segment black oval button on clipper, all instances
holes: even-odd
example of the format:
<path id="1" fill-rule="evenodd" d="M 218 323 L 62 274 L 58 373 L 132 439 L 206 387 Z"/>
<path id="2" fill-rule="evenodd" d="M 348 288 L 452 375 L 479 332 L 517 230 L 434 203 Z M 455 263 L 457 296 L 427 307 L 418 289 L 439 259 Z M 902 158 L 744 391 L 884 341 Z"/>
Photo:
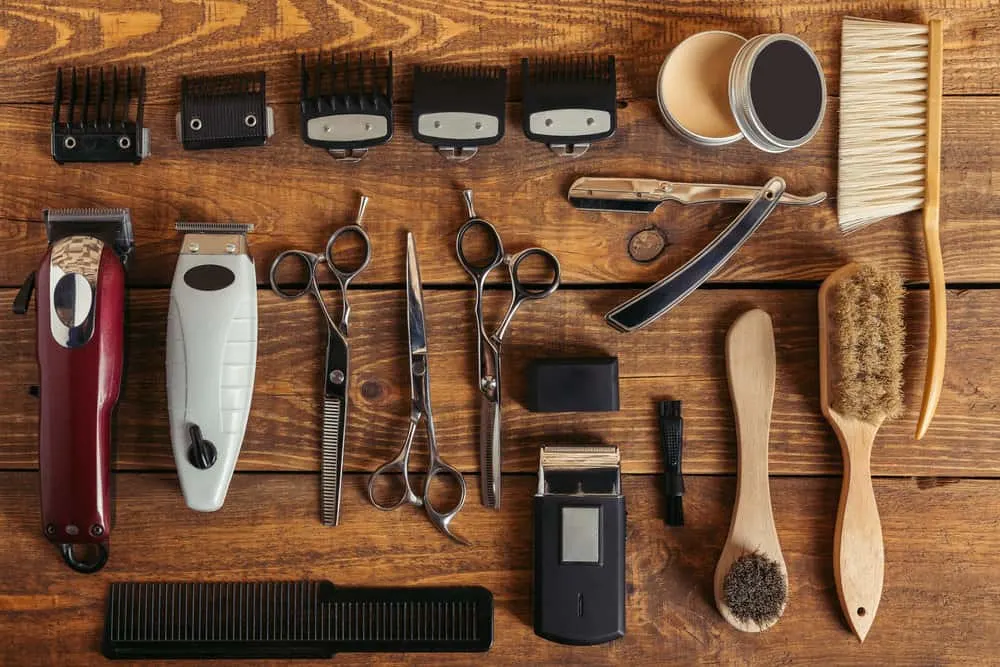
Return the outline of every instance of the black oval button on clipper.
<path id="1" fill-rule="evenodd" d="M 534 630 L 537 635 L 554 642 L 572 645 L 590 645 L 604 643 L 623 637 L 625 632 L 625 503 L 621 491 L 620 454 L 617 447 L 546 446 L 541 448 L 538 486 L 534 506 L 534 573 L 533 582 Z"/>

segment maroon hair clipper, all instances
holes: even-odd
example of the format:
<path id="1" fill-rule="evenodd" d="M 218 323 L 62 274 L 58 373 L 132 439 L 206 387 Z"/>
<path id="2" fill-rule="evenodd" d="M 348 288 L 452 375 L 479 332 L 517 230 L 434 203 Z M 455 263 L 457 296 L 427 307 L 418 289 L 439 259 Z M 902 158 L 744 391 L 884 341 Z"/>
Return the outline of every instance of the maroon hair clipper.
<path id="1" fill-rule="evenodd" d="M 15 313 L 26 313 L 33 282 L 37 278 L 37 351 L 40 373 L 40 435 L 39 456 L 43 530 L 45 537 L 58 546 L 67 565 L 78 572 L 96 572 L 106 563 L 111 522 L 111 418 L 119 396 L 124 364 L 125 322 L 125 268 L 135 248 L 128 209 L 45 210 L 44 214 L 49 246 L 36 275 L 29 278 L 14 304 Z"/>

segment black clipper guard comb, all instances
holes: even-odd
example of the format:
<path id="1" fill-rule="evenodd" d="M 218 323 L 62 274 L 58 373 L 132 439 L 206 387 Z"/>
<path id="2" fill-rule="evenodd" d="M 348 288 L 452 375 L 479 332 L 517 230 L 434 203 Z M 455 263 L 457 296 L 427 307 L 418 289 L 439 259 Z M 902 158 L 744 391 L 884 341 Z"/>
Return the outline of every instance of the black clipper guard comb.
<path id="1" fill-rule="evenodd" d="M 265 72 L 261 72 L 202 77 L 183 77 L 181 89 L 182 99 L 181 111 L 176 115 L 177 135 L 186 150 L 195 150 L 255 146 L 263 145 L 273 133 L 274 124 L 273 111 L 266 103 Z"/>
<path id="2" fill-rule="evenodd" d="M 414 70 L 412 132 L 417 141 L 431 144 L 443 155 L 451 160 L 464 161 L 474 156 L 480 146 L 495 144 L 505 135 L 506 68 L 478 66 L 416 66 Z"/>
<path id="3" fill-rule="evenodd" d="M 79 74 L 76 67 L 71 68 L 68 83 L 61 67 L 57 69 L 53 106 L 51 141 L 51 153 L 56 163 L 79 162 L 131 162 L 137 164 L 150 153 L 150 131 L 142 126 L 145 94 L 145 67 L 126 67 L 123 72 L 115 65 L 107 72 L 103 66 L 97 69 L 87 68 Z"/>
<path id="4" fill-rule="evenodd" d="M 523 112 L 523 131 L 529 139 L 546 144 L 553 152 L 566 157 L 578 157 L 587 151 L 591 143 L 611 137 L 616 130 L 616 74 L 614 56 L 599 58 L 592 56 L 570 56 L 535 59 L 522 58 Z"/>
<path id="5" fill-rule="evenodd" d="M 327 58 L 320 52 L 313 60 L 301 55 L 300 129 L 303 141 L 308 145 L 325 149 L 338 161 L 356 162 L 363 158 L 369 148 L 389 142 L 393 133 L 392 83 L 393 70 L 391 50 L 386 61 L 379 58 L 373 53 L 366 57 L 359 54 L 353 58 L 347 54 L 339 63 L 334 53 Z"/>

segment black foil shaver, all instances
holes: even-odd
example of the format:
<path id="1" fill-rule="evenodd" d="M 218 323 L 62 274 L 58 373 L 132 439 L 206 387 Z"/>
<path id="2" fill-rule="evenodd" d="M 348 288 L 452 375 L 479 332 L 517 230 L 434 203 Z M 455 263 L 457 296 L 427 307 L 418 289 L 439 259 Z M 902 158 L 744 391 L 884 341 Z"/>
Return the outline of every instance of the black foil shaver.
<path id="1" fill-rule="evenodd" d="M 621 490 L 620 452 L 616 446 L 547 446 L 541 448 L 537 491 L 534 503 L 534 577 L 533 586 L 534 630 L 537 635 L 554 642 L 572 645 L 590 645 L 608 642 L 625 636 L 625 550 L 626 520 L 625 502 Z"/>

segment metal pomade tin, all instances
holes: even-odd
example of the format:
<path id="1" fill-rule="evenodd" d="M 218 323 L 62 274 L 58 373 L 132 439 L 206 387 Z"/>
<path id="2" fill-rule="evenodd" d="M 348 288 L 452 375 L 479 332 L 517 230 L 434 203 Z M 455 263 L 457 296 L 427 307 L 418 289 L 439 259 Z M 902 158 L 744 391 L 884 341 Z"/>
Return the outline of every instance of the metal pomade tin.
<path id="1" fill-rule="evenodd" d="M 822 69 L 813 51 L 799 38 L 785 34 L 761 35 L 748 40 L 728 32 L 708 31 L 687 37 L 667 56 L 661 68 L 658 85 L 658 99 L 661 112 L 668 126 L 685 139 L 703 146 L 719 146 L 735 142 L 744 137 L 758 149 L 772 153 L 780 153 L 805 144 L 816 134 L 825 116 L 826 90 Z"/>
<path id="2" fill-rule="evenodd" d="M 728 81 L 733 62 L 747 40 L 733 33 L 721 31 L 708 31 L 691 35 L 678 44 L 664 60 L 658 78 L 657 95 L 660 111 L 666 123 L 674 132 L 693 143 L 705 146 L 721 146 L 739 141 L 743 135 L 731 112 Z"/>
<path id="3" fill-rule="evenodd" d="M 803 145 L 813 138 L 820 127 L 824 118 L 827 99 L 822 67 L 810 47 L 797 37 L 785 34 L 755 36 L 745 44 L 734 60 L 729 77 L 729 97 L 733 115 L 745 137 L 756 147 L 769 153 L 780 153 Z"/>

